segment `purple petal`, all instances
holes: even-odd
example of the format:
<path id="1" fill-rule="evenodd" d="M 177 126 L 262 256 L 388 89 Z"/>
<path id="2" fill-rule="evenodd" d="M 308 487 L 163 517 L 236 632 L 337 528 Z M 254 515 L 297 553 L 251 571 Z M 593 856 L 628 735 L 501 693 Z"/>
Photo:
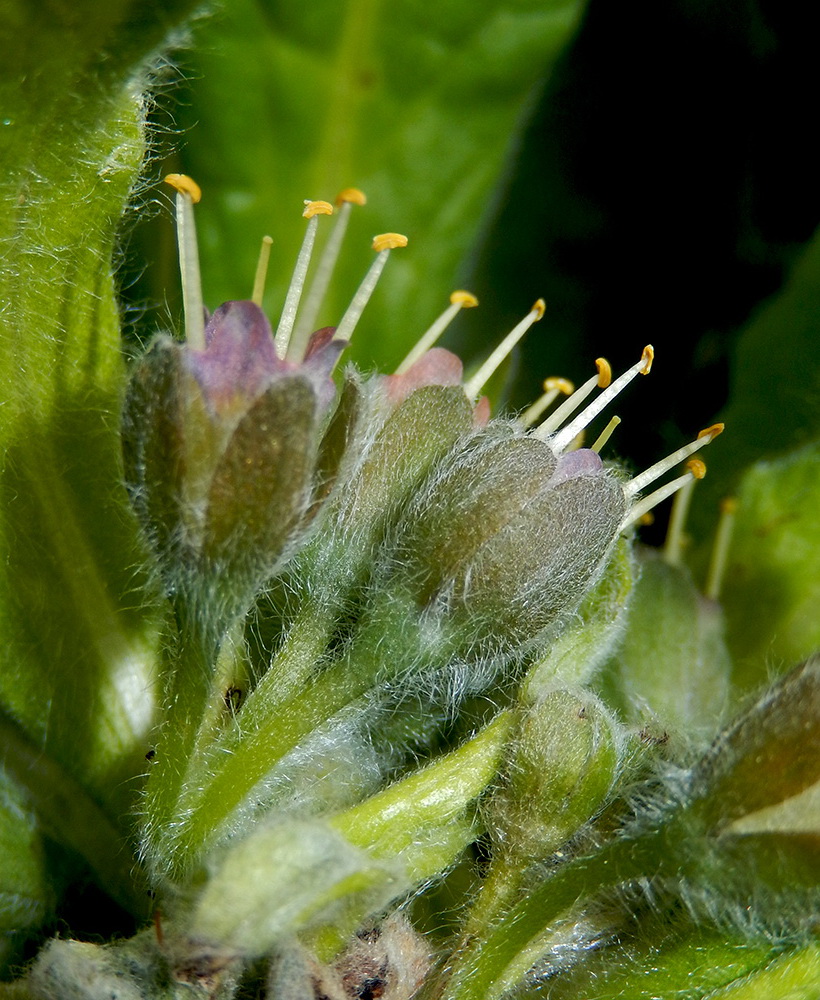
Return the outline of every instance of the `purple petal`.
<path id="1" fill-rule="evenodd" d="M 589 476 L 600 475 L 603 471 L 603 462 L 598 454 L 590 449 L 582 448 L 564 454 L 559 457 L 557 467 L 550 480 L 550 486 L 581 476 Z"/>
<path id="2" fill-rule="evenodd" d="M 235 408 L 240 402 L 248 403 L 259 395 L 274 377 L 288 370 L 288 366 L 277 357 L 270 324 L 261 309 L 251 301 L 232 301 L 222 304 L 213 314 L 205 329 L 206 349 L 202 351 L 188 349 L 186 353 L 189 367 L 199 383 L 207 401 L 217 412 Z"/>
<path id="3" fill-rule="evenodd" d="M 450 351 L 440 348 L 432 348 L 425 353 L 402 375 L 384 376 L 384 382 L 390 402 L 397 405 L 418 388 L 431 385 L 456 386 L 461 384 L 463 369 L 462 361 Z"/>

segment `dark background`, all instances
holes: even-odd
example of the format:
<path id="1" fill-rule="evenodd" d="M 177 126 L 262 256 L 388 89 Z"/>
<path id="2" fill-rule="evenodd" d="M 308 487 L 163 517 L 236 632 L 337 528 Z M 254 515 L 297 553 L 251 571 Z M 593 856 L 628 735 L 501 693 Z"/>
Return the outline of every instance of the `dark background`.
<path id="1" fill-rule="evenodd" d="M 510 181 L 509 194 L 477 263 L 478 286 L 492 281 L 494 292 L 479 309 L 487 329 L 502 329 L 518 319 L 523 289 L 543 289 L 550 317 L 524 343 L 516 386 L 532 386 L 532 371 L 581 379 L 593 373 L 591 360 L 603 353 L 617 371 L 637 360 L 644 342 L 654 343 L 658 358 L 651 377 L 641 381 L 616 407 L 623 420 L 612 446 L 642 467 L 714 419 L 726 401 L 733 341 L 756 305 L 777 290 L 820 217 L 816 144 L 817 92 L 816 33 L 811 29 L 811 5 L 779 0 L 633 0 L 591 0 L 577 39 L 547 86 Z M 515 387 L 510 401 L 522 406 L 527 398 Z M 589 363 L 579 371 L 579 356 Z"/>

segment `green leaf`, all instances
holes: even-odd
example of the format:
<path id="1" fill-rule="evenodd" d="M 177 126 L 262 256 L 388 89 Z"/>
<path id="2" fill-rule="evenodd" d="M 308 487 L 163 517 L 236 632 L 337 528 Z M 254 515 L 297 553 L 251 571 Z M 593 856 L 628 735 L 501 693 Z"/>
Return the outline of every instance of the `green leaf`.
<path id="1" fill-rule="evenodd" d="M 7 964 L 17 957 L 16 952 L 27 930 L 40 924 L 48 912 L 53 902 L 47 874 L 45 857 L 36 817 L 19 789 L 10 776 L 0 770 L 0 975 L 4 974 Z"/>
<path id="2" fill-rule="evenodd" d="M 771 953 L 770 947 L 731 940 L 723 933 L 693 928 L 685 921 L 684 928 L 672 930 L 649 926 L 637 940 L 626 939 L 623 945 L 591 950 L 579 964 L 550 980 L 549 1000 L 611 1000 L 650 1000 L 660 997 L 682 1000 L 701 1000 L 713 990 L 735 981 L 768 959 Z M 533 985 L 521 992 L 524 998 L 543 996 L 543 988 L 534 977 Z M 731 986 L 726 993 L 727 999 L 734 996 Z M 653 936 L 653 931 L 663 936 L 659 940 Z"/>
<path id="3" fill-rule="evenodd" d="M 733 983 L 709 995 L 708 1000 L 814 1000 L 820 990 L 820 947 L 813 944 L 794 952 L 784 955 L 774 960 L 770 964 L 739 982 Z"/>
<path id="4" fill-rule="evenodd" d="M 726 422 L 726 433 L 709 446 L 709 475 L 696 493 L 694 513 L 701 527 L 711 522 L 719 499 L 736 489 L 740 476 L 751 463 L 763 458 L 774 458 L 816 439 L 820 429 L 820 370 L 818 366 L 817 331 L 820 320 L 820 234 L 819 230 L 796 263 L 784 287 L 755 314 L 741 335 L 735 355 L 729 405 L 720 418 Z"/>
<path id="5" fill-rule="evenodd" d="M 724 642 L 724 624 L 720 606 L 702 596 L 697 590 L 688 571 L 683 567 L 671 565 L 655 549 L 639 548 L 639 572 L 631 599 L 628 622 L 621 645 L 609 667 L 608 688 L 631 723 L 646 723 L 648 714 L 685 746 L 690 740 L 713 736 L 728 705 L 731 662 Z"/>
<path id="6" fill-rule="evenodd" d="M 409 1 L 349 0 L 345 3 L 256 0 L 236 0 L 223 15 L 207 23 L 198 34 L 201 52 L 194 65 L 196 102 L 181 158 L 184 169 L 201 183 L 205 192 L 198 214 L 206 302 L 249 296 L 261 237 L 267 231 L 275 240 L 266 305 L 278 316 L 304 225 L 300 215 L 303 198 L 334 199 L 339 190 L 352 184 L 365 190 L 369 204 L 353 213 L 338 280 L 317 325 L 337 322 L 370 262 L 369 239 L 376 233 L 399 230 L 410 238 L 409 248 L 395 253 L 355 336 L 357 356 L 397 363 L 403 351 L 445 307 L 460 266 L 490 214 L 492 194 L 540 86 L 569 39 L 581 5 L 579 0 L 449 0 L 432 6 Z"/>
<path id="7" fill-rule="evenodd" d="M 820 565 L 816 556 L 820 546 L 820 444 L 809 445 L 781 458 L 753 465 L 742 479 L 738 493 L 738 511 L 722 600 L 726 614 L 728 643 L 737 667 L 736 681 L 745 688 L 764 682 L 772 665 L 779 669 L 793 665 L 820 648 L 820 619 L 816 610 L 820 601 Z"/>
<path id="8" fill-rule="evenodd" d="M 104 4 L 63 0 L 43 6 L 19 0 L 4 5 L 0 37 L 4 57 L 0 77 L 2 164 L 0 171 L 0 392 L 0 672 L 0 708 L 24 730 L 51 777 L 60 773 L 117 818 L 131 800 L 133 785 L 123 783 L 141 770 L 144 738 L 152 717 L 152 672 L 155 612 L 142 610 L 135 567 L 142 558 L 122 489 L 118 436 L 118 408 L 124 371 L 112 268 L 117 231 L 143 156 L 141 88 L 148 82 L 143 63 L 190 4 L 117 0 Z M 44 774 L 18 766 L 14 777 L 31 793 Z M 5 746 L 9 766 L 21 765 L 14 746 Z M 37 811 L 47 794 L 31 796 Z"/>

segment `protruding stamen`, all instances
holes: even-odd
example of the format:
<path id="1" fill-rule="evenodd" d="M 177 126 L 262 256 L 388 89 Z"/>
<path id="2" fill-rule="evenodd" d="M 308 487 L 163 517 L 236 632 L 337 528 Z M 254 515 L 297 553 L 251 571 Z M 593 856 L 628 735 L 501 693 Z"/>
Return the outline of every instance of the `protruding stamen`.
<path id="1" fill-rule="evenodd" d="M 607 425 L 595 441 L 589 449 L 599 454 L 609 440 L 616 428 L 621 422 L 621 418 L 616 415 L 611 418 Z"/>
<path id="2" fill-rule="evenodd" d="M 205 350 L 204 325 L 204 311 L 193 205 L 201 200 L 201 190 L 193 179 L 183 174 L 168 174 L 164 181 L 176 189 L 175 203 L 179 260 L 181 278 L 186 341 L 193 350 Z"/>
<path id="3" fill-rule="evenodd" d="M 569 396 L 574 392 L 574 384 L 566 379 L 559 377 L 550 377 L 543 382 L 543 394 L 525 410 L 518 419 L 519 426 L 530 427 L 534 425 L 543 414 L 561 394 Z"/>
<path id="4" fill-rule="evenodd" d="M 724 430 L 724 424 L 715 424 L 701 431 L 695 440 L 672 453 L 631 480 L 624 487 L 627 496 L 631 497 L 659 478 L 669 470 L 707 445 Z"/>
<path id="5" fill-rule="evenodd" d="M 422 336 L 397 368 L 395 374 L 402 374 L 408 369 L 428 350 L 433 347 L 455 317 L 462 308 L 470 308 L 478 306 L 478 299 L 470 292 L 459 290 L 451 294 L 449 307 L 439 316 Z"/>
<path id="6" fill-rule="evenodd" d="M 669 565 L 678 566 L 682 563 L 682 558 L 685 545 L 684 529 L 693 493 L 695 479 L 691 478 L 675 495 L 664 545 L 664 559 Z"/>
<path id="7" fill-rule="evenodd" d="M 532 325 L 543 317 L 546 306 L 543 299 L 538 299 L 534 304 L 529 312 L 498 345 L 474 375 L 465 383 L 464 388 L 465 393 L 469 399 L 475 399 L 483 387 Z"/>
<path id="8" fill-rule="evenodd" d="M 722 501 L 720 507 L 720 518 L 714 545 L 712 551 L 705 590 L 705 596 L 716 601 L 719 597 L 726 568 L 737 508 L 737 502 L 735 498 L 729 497 Z"/>
<path id="9" fill-rule="evenodd" d="M 271 248 L 273 241 L 271 237 L 266 235 L 262 239 L 260 251 L 253 285 L 252 300 L 255 304 L 261 307 L 263 299 L 264 291 L 270 256 Z"/>
<path id="10" fill-rule="evenodd" d="M 621 532 L 640 519 L 650 510 L 695 479 L 702 479 L 706 473 L 706 465 L 698 459 L 687 464 L 687 473 L 671 481 L 638 502 L 631 507 L 621 524 L 620 528 Z"/>
<path id="11" fill-rule="evenodd" d="M 373 237 L 372 248 L 378 254 L 360 285 L 336 330 L 335 339 L 349 340 L 374 289 L 383 270 L 390 252 L 393 249 L 406 247 L 408 242 L 407 237 L 396 233 L 387 233 Z"/>
<path id="12" fill-rule="evenodd" d="M 654 356 L 654 350 L 651 345 L 647 345 L 644 349 L 640 360 L 610 384 L 583 410 L 568 424 L 557 431 L 551 443 L 554 451 L 559 454 L 572 442 L 579 432 L 589 424 L 613 399 L 617 397 L 632 380 L 640 374 L 649 374 Z"/>
<path id="13" fill-rule="evenodd" d="M 363 206 L 366 202 L 366 195 L 356 188 L 346 188 L 336 197 L 337 216 L 319 261 L 292 335 L 288 353 L 290 357 L 301 358 L 310 335 L 316 327 L 316 320 L 324 300 L 339 258 L 353 204 Z"/>
<path id="14" fill-rule="evenodd" d="M 541 424 L 535 432 L 535 436 L 542 440 L 546 440 L 553 432 L 557 430 L 566 419 L 580 407 L 596 387 L 605 388 L 611 383 L 611 367 L 605 358 L 598 358 L 595 362 L 597 374 L 585 382 Z"/>
<path id="15" fill-rule="evenodd" d="M 334 209 L 328 202 L 306 200 L 303 215 L 308 221 L 302 245 L 293 272 L 275 337 L 275 344 L 279 358 L 285 358 L 288 354 L 289 344 L 311 257 L 317 229 L 319 215 L 331 215 Z"/>

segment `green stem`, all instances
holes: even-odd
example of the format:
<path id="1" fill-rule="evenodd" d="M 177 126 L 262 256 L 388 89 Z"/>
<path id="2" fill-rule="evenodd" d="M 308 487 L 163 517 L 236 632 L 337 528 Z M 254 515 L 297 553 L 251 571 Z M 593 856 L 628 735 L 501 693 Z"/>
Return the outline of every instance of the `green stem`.
<path id="1" fill-rule="evenodd" d="M 454 960 L 449 978 L 440 983 L 433 996 L 442 1000 L 481 1000 L 498 996 L 519 982 L 539 958 L 545 933 L 579 901 L 598 894 L 601 890 L 657 871 L 660 864 L 663 833 L 653 831 L 635 840 L 620 838 L 611 842 L 598 853 L 567 864 L 510 910 L 500 924 L 485 937 L 475 938 Z"/>
<path id="2" fill-rule="evenodd" d="M 206 715 L 212 691 L 212 683 L 222 636 L 219 629 L 210 627 L 213 618 L 205 608 L 200 611 L 189 607 L 178 614 L 178 629 L 175 642 L 168 650 L 164 674 L 169 679 L 163 699 L 165 710 L 155 752 L 155 758 L 146 787 L 145 810 L 146 840 L 156 848 L 155 865 L 163 868 L 170 862 L 163 844 L 177 820 L 180 799 L 189 770 L 200 727 Z"/>
<path id="3" fill-rule="evenodd" d="M 482 883 L 476 902 L 469 911 L 463 931 L 463 940 L 465 944 L 472 939 L 485 936 L 490 928 L 512 904 L 516 898 L 524 871 L 525 861 L 509 853 L 494 858 L 486 878 Z"/>
<path id="4" fill-rule="evenodd" d="M 263 720 L 257 729 L 241 736 L 234 751 L 224 755 L 219 769 L 210 779 L 191 805 L 186 803 L 184 824 L 174 822 L 173 865 L 179 869 L 189 869 L 213 840 L 221 824 L 245 799 L 276 763 L 314 731 L 362 695 L 372 684 L 372 678 L 365 675 L 351 677 L 348 663 L 342 660 L 312 682 L 308 689 L 293 696 Z"/>
<path id="5" fill-rule="evenodd" d="M 317 602 L 307 599 L 290 626 L 280 649 L 273 658 L 269 667 L 243 706 L 243 727 L 255 728 L 275 710 L 275 706 L 288 701 L 308 685 L 318 662 L 327 649 L 336 621 L 334 616 L 321 608 Z"/>
<path id="6" fill-rule="evenodd" d="M 100 887 L 128 911 L 140 918 L 148 915 L 148 899 L 135 858 L 124 846 L 124 837 L 82 787 L 55 761 L 32 744 L 12 721 L 0 714 L 0 765 L 26 792 L 47 835 L 83 858 L 93 873 Z"/>
<path id="7" fill-rule="evenodd" d="M 403 650 L 415 650 L 414 638 L 400 628 L 408 619 L 407 609 L 395 602 L 378 606 L 369 624 L 363 622 L 357 637 L 341 658 L 317 674 L 317 666 L 326 649 L 328 628 L 307 616 L 304 635 L 297 637 L 293 630 L 275 662 L 276 671 L 289 693 L 277 699 L 264 678 L 239 715 L 238 725 L 196 762 L 189 787 L 193 790 L 177 810 L 185 819 L 174 818 L 171 848 L 174 867 L 184 870 L 195 864 L 202 851 L 212 842 L 222 824 L 284 756 L 378 683 L 404 669 Z M 383 635 L 394 634 L 395 655 L 385 658 Z M 300 685 L 294 685 L 288 676 L 292 670 Z M 388 625 L 386 615 L 393 616 Z"/>

